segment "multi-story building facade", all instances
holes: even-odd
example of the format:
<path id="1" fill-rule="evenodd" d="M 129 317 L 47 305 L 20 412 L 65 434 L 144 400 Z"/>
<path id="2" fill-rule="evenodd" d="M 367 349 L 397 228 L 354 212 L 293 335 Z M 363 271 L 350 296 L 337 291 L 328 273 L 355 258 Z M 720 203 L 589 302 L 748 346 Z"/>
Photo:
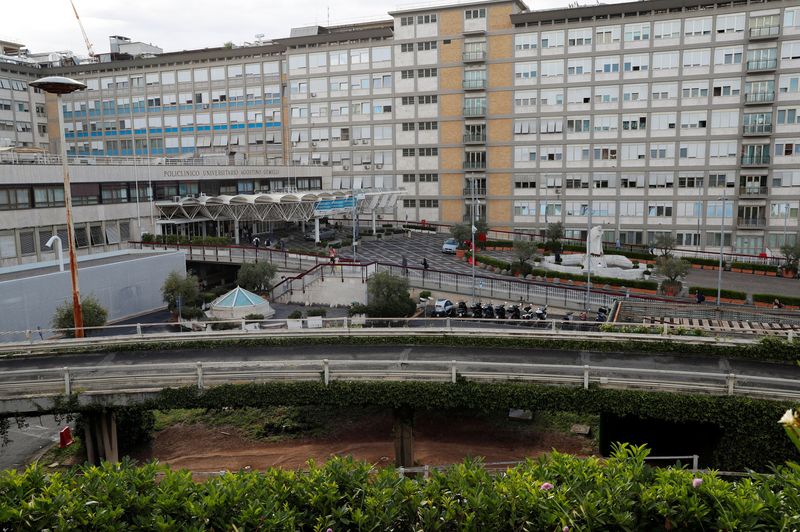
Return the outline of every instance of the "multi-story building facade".
<path id="1" fill-rule="evenodd" d="M 29 68 L 18 69 L 14 63 L 5 63 L 0 60 L 0 148 L 11 147 L 41 148 L 46 151 L 49 147 L 47 114 L 45 96 L 40 90 L 29 86 L 28 83 L 38 77 L 35 69 Z"/>
<path id="2" fill-rule="evenodd" d="M 472 208 L 492 226 L 540 231 L 549 223 L 563 221 L 569 237 L 584 237 L 589 223 L 605 226 L 605 240 L 645 244 L 661 233 L 673 233 L 680 246 L 757 253 L 796 240 L 800 192 L 800 8 L 795 0 L 736 1 L 660 0 L 530 12 L 520 0 L 494 1 L 395 11 L 388 20 L 350 26 L 301 28 L 266 45 L 162 54 L 155 57 L 46 70 L 82 80 L 89 89 L 65 98 L 65 127 L 69 152 L 78 156 L 224 157 L 268 163 L 329 166 L 334 188 L 404 188 L 407 194 L 392 214 L 399 219 L 457 222 L 469 219 Z M 236 192 L 247 192 L 255 184 L 243 182 Z M 195 191 L 190 181 L 180 190 Z"/>

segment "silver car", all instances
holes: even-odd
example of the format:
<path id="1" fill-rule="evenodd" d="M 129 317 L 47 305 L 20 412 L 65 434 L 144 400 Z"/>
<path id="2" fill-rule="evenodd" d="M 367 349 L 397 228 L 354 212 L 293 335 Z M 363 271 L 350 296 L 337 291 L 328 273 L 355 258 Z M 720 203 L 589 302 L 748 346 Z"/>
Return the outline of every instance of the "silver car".
<path id="1" fill-rule="evenodd" d="M 442 247 L 442 253 L 451 254 L 455 254 L 458 247 L 458 242 L 455 238 L 450 238 L 445 241 Z"/>

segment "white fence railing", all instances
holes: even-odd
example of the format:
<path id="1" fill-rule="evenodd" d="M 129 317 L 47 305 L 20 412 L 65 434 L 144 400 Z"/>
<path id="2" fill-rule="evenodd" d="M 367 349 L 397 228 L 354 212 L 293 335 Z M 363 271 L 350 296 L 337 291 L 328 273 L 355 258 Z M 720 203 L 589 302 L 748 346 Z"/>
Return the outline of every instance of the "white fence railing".
<path id="1" fill-rule="evenodd" d="M 333 381 L 388 380 L 456 382 L 459 377 L 473 381 L 520 381 L 559 385 L 579 386 L 587 389 L 591 386 L 683 392 L 793 400 L 800 398 L 800 381 L 790 378 L 768 377 L 727 372 L 704 372 L 684 370 L 590 365 L 520 363 L 459 360 L 386 360 L 316 359 L 311 360 L 249 361 L 108 365 L 4 371 L 0 376 L 0 399 L 13 400 L 24 395 L 27 399 L 74 393 L 124 395 L 154 392 L 167 387 L 195 386 L 201 389 L 217 385 L 233 383 L 283 381 L 320 381 L 327 385 Z"/>

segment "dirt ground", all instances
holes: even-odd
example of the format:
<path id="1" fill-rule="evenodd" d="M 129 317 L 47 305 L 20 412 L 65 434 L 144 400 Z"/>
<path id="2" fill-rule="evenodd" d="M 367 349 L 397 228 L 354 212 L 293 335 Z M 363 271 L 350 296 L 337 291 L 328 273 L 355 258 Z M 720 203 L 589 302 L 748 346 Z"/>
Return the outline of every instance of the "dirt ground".
<path id="1" fill-rule="evenodd" d="M 393 459 L 392 416 L 375 414 L 341 424 L 328 436 L 318 439 L 294 439 L 276 442 L 251 441 L 241 436 L 236 430 L 225 427 L 209 427 L 202 424 L 175 425 L 157 433 L 149 447 L 136 454 L 139 460 L 157 459 L 175 469 L 188 469 L 197 473 L 206 473 L 247 468 L 258 470 L 274 467 L 291 469 L 302 468 L 310 458 L 319 463 L 332 456 L 346 455 L 378 465 L 390 465 Z M 483 457 L 485 462 L 518 461 L 554 450 L 571 454 L 586 455 L 595 453 L 591 438 L 568 434 L 536 431 L 529 423 L 519 422 L 518 426 L 508 422 L 498 424 L 484 419 L 446 416 L 430 416 L 416 419 L 414 426 L 415 462 L 421 465 L 440 465 L 458 462 L 467 457 Z"/>

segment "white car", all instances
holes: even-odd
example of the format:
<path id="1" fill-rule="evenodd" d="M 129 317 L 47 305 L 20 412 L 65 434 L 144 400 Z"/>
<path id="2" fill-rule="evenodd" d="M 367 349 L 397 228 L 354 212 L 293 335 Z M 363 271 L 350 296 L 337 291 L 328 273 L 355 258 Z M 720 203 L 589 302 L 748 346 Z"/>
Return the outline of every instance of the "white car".
<path id="1" fill-rule="evenodd" d="M 455 254 L 458 247 L 458 243 L 456 239 L 450 238 L 443 243 L 442 249 L 442 253 L 451 254 Z"/>
<path id="2" fill-rule="evenodd" d="M 456 306 L 452 301 L 445 299 L 440 299 L 436 301 L 433 313 L 433 317 L 450 317 L 455 316 L 455 312 Z"/>

